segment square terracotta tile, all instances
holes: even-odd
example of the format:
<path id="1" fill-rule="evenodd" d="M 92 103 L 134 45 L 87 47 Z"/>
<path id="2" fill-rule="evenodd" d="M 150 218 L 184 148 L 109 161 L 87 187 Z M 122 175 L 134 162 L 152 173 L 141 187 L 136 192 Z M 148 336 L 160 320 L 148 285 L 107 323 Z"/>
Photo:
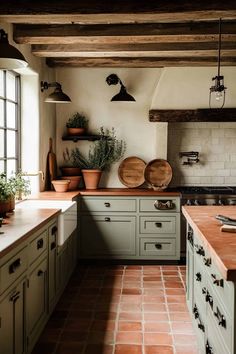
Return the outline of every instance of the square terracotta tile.
<path id="1" fill-rule="evenodd" d="M 174 354 L 174 351 L 172 346 L 165 346 L 159 345 L 161 346 L 145 346 L 145 354 Z"/>
<path id="2" fill-rule="evenodd" d="M 171 329 L 169 323 L 167 322 L 158 322 L 160 321 L 153 322 L 149 322 L 149 321 L 144 323 L 144 331 L 147 332 L 165 332 L 169 333 Z"/>
<path id="3" fill-rule="evenodd" d="M 142 300 L 142 296 L 140 295 L 122 295 L 121 298 L 121 302 L 128 303 L 141 304 Z"/>
<path id="4" fill-rule="evenodd" d="M 91 324 L 91 331 L 114 331 L 115 329 L 115 321 L 113 320 L 94 320 Z"/>
<path id="5" fill-rule="evenodd" d="M 191 322 L 191 318 L 189 313 L 187 312 L 169 312 L 170 320 L 174 322 L 176 321 L 180 321 Z"/>
<path id="6" fill-rule="evenodd" d="M 88 343 L 91 344 L 98 344 L 96 343 L 105 344 L 114 344 L 115 340 L 115 335 L 114 331 L 90 331 L 88 337 Z"/>
<path id="7" fill-rule="evenodd" d="M 134 332 L 130 331 L 125 332 L 126 331 L 122 332 L 117 332 L 116 339 L 116 343 L 121 344 L 142 344 L 143 336 L 144 335 L 140 332 Z"/>
<path id="8" fill-rule="evenodd" d="M 142 346 L 140 345 L 131 345 L 117 344 L 115 347 L 115 354 L 142 354 Z"/>
<path id="9" fill-rule="evenodd" d="M 106 320 L 115 320 L 117 316 L 117 312 L 106 312 L 98 311 L 100 312 L 96 312 L 94 313 L 94 317 L 95 319 Z"/>
<path id="10" fill-rule="evenodd" d="M 183 288 L 183 286 L 182 282 L 178 281 L 166 281 L 165 279 L 164 284 L 165 288 Z"/>
<path id="11" fill-rule="evenodd" d="M 166 305 L 163 303 L 144 303 L 143 306 L 143 311 L 146 312 L 166 312 L 167 310 Z"/>
<path id="12" fill-rule="evenodd" d="M 144 344 L 147 345 L 172 345 L 172 335 L 168 333 L 144 333 Z"/>
<path id="13" fill-rule="evenodd" d="M 133 321 L 119 321 L 118 326 L 118 331 L 131 331 L 133 332 L 142 331 L 142 324 L 141 322 Z"/>
<path id="14" fill-rule="evenodd" d="M 172 304 L 168 303 L 168 308 L 170 312 L 188 312 L 188 309 L 186 304 Z"/>
<path id="15" fill-rule="evenodd" d="M 152 295 L 156 296 L 163 295 L 164 293 L 164 288 L 144 288 L 143 290 L 143 294 L 146 295 Z"/>
<path id="16" fill-rule="evenodd" d="M 120 310 L 123 312 L 137 312 L 141 311 L 142 307 L 141 309 L 141 304 L 128 303 L 124 303 L 124 302 L 120 304 Z"/>
<path id="17" fill-rule="evenodd" d="M 184 304 L 186 303 L 186 299 L 185 295 L 171 295 L 166 297 L 167 301 L 167 303 L 180 303 Z"/>
<path id="18" fill-rule="evenodd" d="M 188 322 L 179 321 L 177 322 L 173 322 L 171 323 L 172 331 L 175 335 L 175 333 L 184 334 L 194 334 L 193 329 L 192 323 Z"/>
<path id="19" fill-rule="evenodd" d="M 82 331 L 72 330 L 70 331 L 66 330 L 62 332 L 60 340 L 62 342 L 80 342 L 85 342 L 88 336 L 88 332 L 86 331 Z"/>
<path id="20" fill-rule="evenodd" d="M 198 354 L 199 352 L 196 346 L 190 345 L 181 345 L 183 346 L 176 345 L 175 347 L 176 351 L 176 354 Z"/>
<path id="21" fill-rule="evenodd" d="M 169 320 L 168 315 L 168 313 L 166 312 L 148 312 L 143 314 L 144 318 L 144 321 L 158 321 L 158 322 L 162 321 L 167 322 Z"/>
<path id="22" fill-rule="evenodd" d="M 160 276 L 156 276 L 152 275 L 154 276 L 144 276 L 143 279 L 144 282 L 147 282 L 152 281 L 150 282 L 158 281 L 162 281 L 162 277 Z"/>
<path id="23" fill-rule="evenodd" d="M 191 345 L 196 346 L 196 336 L 194 335 L 177 334 L 173 334 L 174 344 L 177 345 L 186 345 L 190 346 Z"/>
<path id="24" fill-rule="evenodd" d="M 165 289 L 166 293 L 167 296 L 172 295 L 184 295 L 184 296 L 186 295 L 186 291 L 182 288 L 176 289 L 167 288 Z"/>
<path id="25" fill-rule="evenodd" d="M 139 312 L 120 312 L 119 315 L 119 321 L 141 321 L 142 319 L 142 315 L 141 311 Z"/>
<path id="26" fill-rule="evenodd" d="M 125 286 L 122 290 L 122 295 L 140 295 L 142 294 L 142 290 L 141 289 L 133 288 L 125 288 Z"/>
<path id="27" fill-rule="evenodd" d="M 166 300 L 163 294 L 162 296 L 160 295 L 161 296 L 150 295 L 143 295 L 143 302 L 146 303 L 165 303 L 165 299 Z"/>

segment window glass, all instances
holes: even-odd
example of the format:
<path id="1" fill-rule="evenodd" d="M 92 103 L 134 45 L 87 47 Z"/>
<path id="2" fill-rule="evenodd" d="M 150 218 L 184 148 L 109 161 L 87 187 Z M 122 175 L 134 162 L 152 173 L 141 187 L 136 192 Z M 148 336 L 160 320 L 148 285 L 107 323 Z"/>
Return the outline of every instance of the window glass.
<path id="1" fill-rule="evenodd" d="M 4 102 L 1 98 L 0 100 L 0 127 L 3 127 L 4 125 Z"/>
<path id="2" fill-rule="evenodd" d="M 4 161 L 0 160 L 0 173 L 4 173 Z"/>
<path id="3" fill-rule="evenodd" d="M 4 71 L 2 70 L 0 70 L 0 96 L 4 96 Z"/>
<path id="4" fill-rule="evenodd" d="M 16 171 L 16 160 L 14 159 L 10 160 L 8 160 L 7 167 L 7 176 L 8 178 L 12 176 L 12 173 L 13 175 Z"/>
<path id="5" fill-rule="evenodd" d="M 7 102 L 7 126 L 8 128 L 12 128 L 15 129 L 16 127 L 16 104 L 11 102 Z"/>
<path id="6" fill-rule="evenodd" d="M 14 76 L 11 72 L 7 72 L 7 78 L 6 76 L 7 84 L 6 89 L 7 94 L 7 98 L 15 101 L 16 99 L 16 81 L 15 74 Z"/>
<path id="7" fill-rule="evenodd" d="M 3 158 L 4 156 L 4 130 L 2 129 L 0 129 L 0 158 Z"/>
<path id="8" fill-rule="evenodd" d="M 16 155 L 16 133 L 15 131 L 7 130 L 7 157 L 15 157 Z"/>

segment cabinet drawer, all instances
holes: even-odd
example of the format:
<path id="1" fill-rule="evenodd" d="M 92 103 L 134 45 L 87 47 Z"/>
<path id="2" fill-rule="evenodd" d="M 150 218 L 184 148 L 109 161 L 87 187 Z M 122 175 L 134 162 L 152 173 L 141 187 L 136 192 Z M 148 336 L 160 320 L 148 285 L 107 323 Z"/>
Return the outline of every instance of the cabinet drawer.
<path id="1" fill-rule="evenodd" d="M 176 233 L 176 218 L 174 217 L 165 217 L 159 216 L 161 217 L 153 216 L 148 217 L 144 216 L 140 216 L 140 233 L 161 234 L 167 234 Z"/>
<path id="2" fill-rule="evenodd" d="M 0 293 L 4 292 L 23 272 L 27 269 L 27 249 L 26 247 L 23 249 L 7 261 L 0 269 L 0 276 L 1 282 Z"/>
<path id="3" fill-rule="evenodd" d="M 206 349 L 211 349 L 213 354 L 230 354 L 232 353 L 225 345 L 223 340 L 222 342 L 221 336 L 218 331 L 218 330 L 215 326 L 213 317 L 211 313 L 208 317 L 207 337 Z"/>
<path id="4" fill-rule="evenodd" d="M 140 252 L 139 250 L 140 255 L 147 256 L 155 256 L 153 255 L 160 256 L 172 256 L 176 255 L 176 240 L 173 238 L 140 238 Z"/>
<path id="5" fill-rule="evenodd" d="M 141 212 L 159 212 L 157 213 L 164 212 L 176 212 L 180 211 L 180 199 L 178 198 L 158 197 L 154 198 L 146 198 L 140 199 L 139 210 Z"/>
<path id="6" fill-rule="evenodd" d="M 87 198 L 83 198 L 81 201 L 81 209 L 82 211 L 99 212 L 134 212 L 136 211 L 136 200 L 134 199 L 124 199 L 118 198 L 120 199 L 104 198 L 97 198 L 91 199 Z"/>
<path id="7" fill-rule="evenodd" d="M 45 230 L 32 241 L 30 242 L 29 247 L 29 263 L 32 264 L 47 248 L 47 230 Z"/>

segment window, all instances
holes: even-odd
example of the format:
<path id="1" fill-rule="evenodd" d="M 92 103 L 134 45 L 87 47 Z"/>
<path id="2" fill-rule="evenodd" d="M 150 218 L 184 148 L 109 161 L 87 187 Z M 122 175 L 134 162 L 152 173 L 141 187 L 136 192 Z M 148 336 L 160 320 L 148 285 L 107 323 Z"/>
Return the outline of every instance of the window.
<path id="1" fill-rule="evenodd" d="M 13 173 L 19 170 L 20 166 L 20 76 L 17 74 L 11 71 L 0 70 L 0 173 L 4 172 L 9 176 Z"/>

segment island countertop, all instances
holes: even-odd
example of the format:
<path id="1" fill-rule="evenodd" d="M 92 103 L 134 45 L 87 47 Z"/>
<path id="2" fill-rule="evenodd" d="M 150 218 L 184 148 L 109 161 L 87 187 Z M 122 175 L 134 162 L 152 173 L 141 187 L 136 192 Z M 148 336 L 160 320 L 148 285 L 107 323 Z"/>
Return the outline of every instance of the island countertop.
<path id="1" fill-rule="evenodd" d="M 236 206 L 184 206 L 182 209 L 184 216 L 193 229 L 201 238 L 205 246 L 218 267 L 223 277 L 228 280 L 236 281 L 236 233 L 223 232 L 220 230 L 222 223 L 214 217 L 219 214 L 236 219 Z"/>

